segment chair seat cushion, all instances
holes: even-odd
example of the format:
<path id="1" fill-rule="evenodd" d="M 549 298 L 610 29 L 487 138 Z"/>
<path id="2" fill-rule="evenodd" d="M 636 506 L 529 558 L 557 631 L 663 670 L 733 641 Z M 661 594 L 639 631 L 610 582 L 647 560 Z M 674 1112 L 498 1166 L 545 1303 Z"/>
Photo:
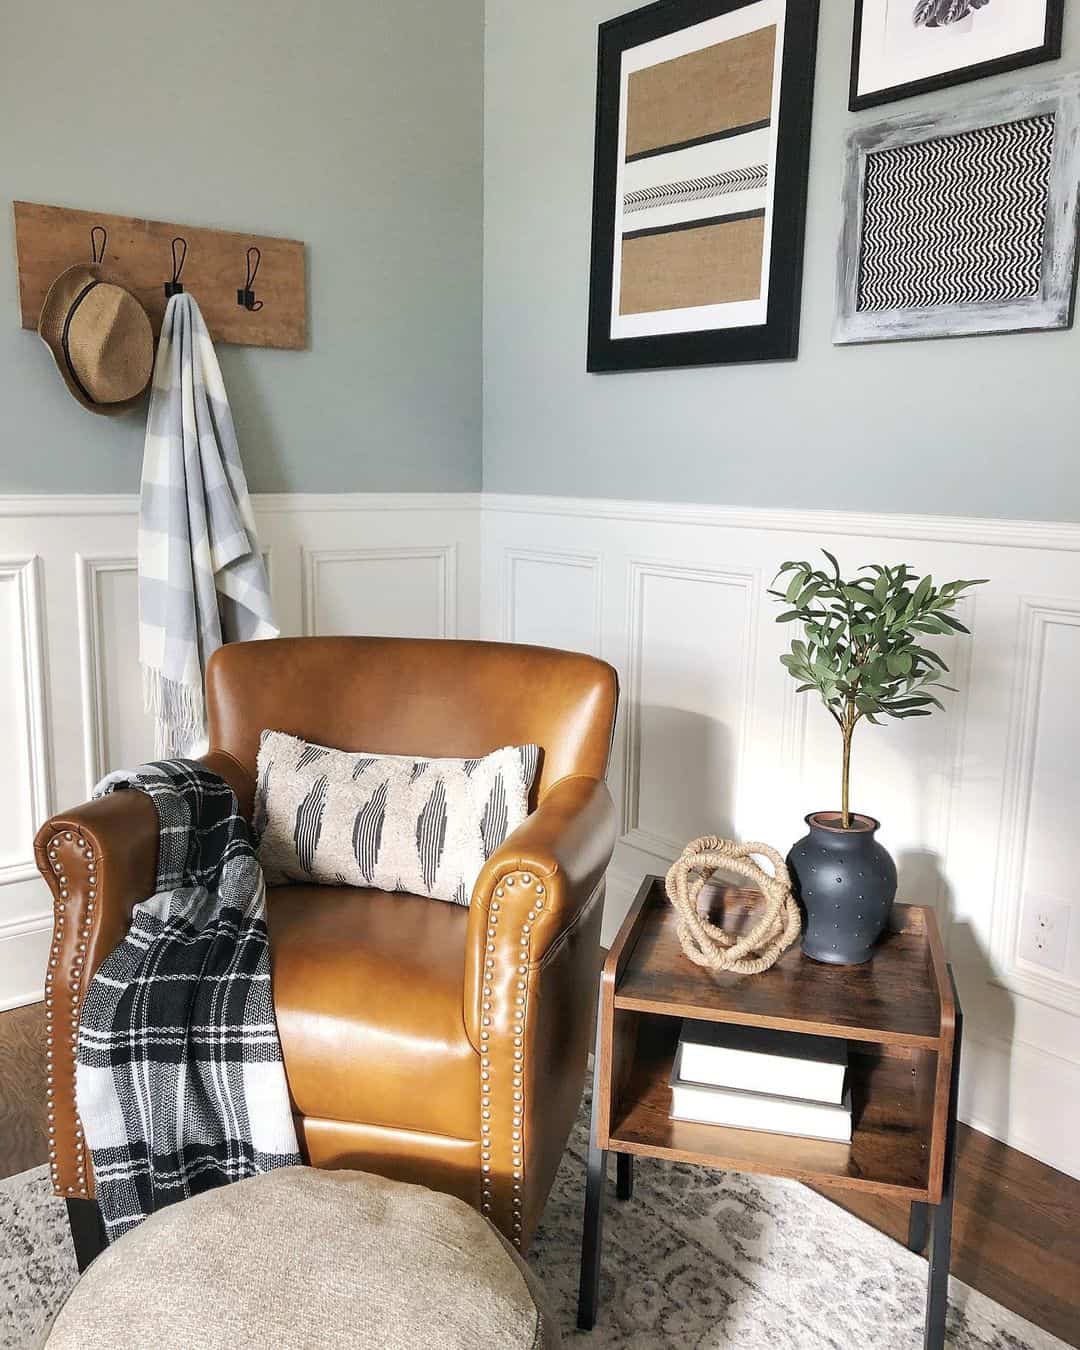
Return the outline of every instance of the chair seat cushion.
<path id="1" fill-rule="evenodd" d="M 296 1111 L 305 1116 L 477 1139 L 479 1126 L 479 1058 L 465 1034 L 463 1007 L 467 910 L 407 894 L 358 888 L 296 885 L 269 888 L 268 902 L 274 1001 L 288 1082 Z"/>
<path id="2" fill-rule="evenodd" d="M 562 1343 L 537 1281 L 488 1222 L 458 1199 L 361 1173 L 286 1168 L 210 1191 L 155 1213 L 96 1258 L 64 1305 L 47 1340 L 49 1350 L 141 1350 L 145 1347 L 182 1347 L 186 1350 L 261 1350 L 265 1347 L 316 1347 L 326 1350 L 551 1350 Z"/>

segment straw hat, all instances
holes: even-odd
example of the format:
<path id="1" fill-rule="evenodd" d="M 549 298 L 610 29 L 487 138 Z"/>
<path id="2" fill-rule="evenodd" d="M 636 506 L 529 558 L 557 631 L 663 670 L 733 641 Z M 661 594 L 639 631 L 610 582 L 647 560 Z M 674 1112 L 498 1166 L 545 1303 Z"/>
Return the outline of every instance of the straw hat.
<path id="1" fill-rule="evenodd" d="M 120 286 L 100 280 L 97 267 L 77 264 L 61 273 L 51 285 L 40 314 L 38 332 L 51 351 L 71 394 L 89 411 L 106 414 L 122 413 L 136 402 L 150 380 L 153 363 L 153 332 L 146 311 L 132 294 Z"/>

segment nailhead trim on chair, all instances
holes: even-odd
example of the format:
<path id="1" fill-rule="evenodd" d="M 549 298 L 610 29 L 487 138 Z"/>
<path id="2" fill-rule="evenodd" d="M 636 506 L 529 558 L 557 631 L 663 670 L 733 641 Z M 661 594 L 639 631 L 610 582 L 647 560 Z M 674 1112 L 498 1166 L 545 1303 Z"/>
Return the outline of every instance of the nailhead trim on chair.
<path id="1" fill-rule="evenodd" d="M 490 1217 L 495 1201 L 492 1160 L 497 1130 L 506 1130 L 506 1125 L 492 1116 L 492 1092 L 493 1060 L 489 1054 L 494 996 L 492 975 L 495 965 L 495 940 L 507 888 L 534 886 L 536 898 L 520 927 L 516 957 L 516 978 L 513 983 L 513 1066 L 511 1076 L 511 1108 L 508 1135 L 511 1159 L 510 1237 L 516 1247 L 521 1247 L 523 1230 L 524 1122 L 525 1025 L 528 1005 L 528 963 L 532 927 L 544 907 L 545 887 L 528 872 L 506 876 L 496 888 L 489 908 L 484 972 L 481 1025 L 481 1212 Z"/>
<path id="2" fill-rule="evenodd" d="M 96 905 L 96 861 L 92 846 L 75 831 L 61 831 L 48 844 L 47 856 L 55 876 L 53 937 L 45 979 L 46 1111 L 50 1173 L 54 1191 L 66 1196 L 87 1198 L 88 1194 L 85 1142 L 75 1103 L 75 1076 L 82 977 L 88 938 Z M 71 888 L 61 853 L 63 846 L 71 843 L 86 859 L 88 889 L 82 925 L 78 932 L 72 964 L 70 1007 L 71 1084 L 73 1127 L 76 1162 L 76 1185 L 62 1186 L 57 1144 L 56 1091 L 57 1056 L 63 1019 L 63 994 L 57 1007 L 57 971 L 60 961 Z"/>

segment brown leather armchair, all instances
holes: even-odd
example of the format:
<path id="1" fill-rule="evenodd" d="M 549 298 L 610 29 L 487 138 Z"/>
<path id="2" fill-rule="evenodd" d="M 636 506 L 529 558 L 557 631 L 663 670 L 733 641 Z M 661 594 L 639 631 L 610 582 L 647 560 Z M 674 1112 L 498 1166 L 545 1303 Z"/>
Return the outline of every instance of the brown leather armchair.
<path id="1" fill-rule="evenodd" d="M 301 638 L 229 645 L 213 655 L 206 678 L 211 751 L 204 761 L 230 782 L 250 819 L 260 731 L 270 727 L 342 749 L 470 758 L 513 743 L 536 743 L 543 749 L 532 814 L 488 861 L 476 883 L 470 908 L 375 890 L 296 885 L 271 889 L 268 896 L 275 1005 L 300 1145 L 312 1165 L 369 1170 L 456 1194 L 485 1213 L 522 1251 L 529 1245 L 579 1105 L 592 1026 L 605 872 L 614 844 L 614 809 L 604 780 L 617 702 L 616 672 L 595 658 L 542 648 L 479 642 L 362 638 Z M 157 853 L 157 813 L 144 793 L 122 792 L 54 816 L 36 836 L 36 860 L 54 895 L 55 919 L 46 990 L 50 1163 L 54 1191 L 68 1200 L 74 1228 L 96 1221 L 92 1171 L 74 1103 L 74 1043 L 82 997 L 97 966 L 125 933 L 134 904 L 152 893 Z"/>

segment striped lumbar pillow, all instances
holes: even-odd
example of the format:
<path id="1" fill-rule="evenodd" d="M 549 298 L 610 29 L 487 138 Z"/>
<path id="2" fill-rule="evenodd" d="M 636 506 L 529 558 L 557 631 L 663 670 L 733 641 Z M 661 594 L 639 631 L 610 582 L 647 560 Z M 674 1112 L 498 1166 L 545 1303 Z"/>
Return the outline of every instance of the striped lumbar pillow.
<path id="1" fill-rule="evenodd" d="M 254 826 L 259 839 L 259 858 L 269 883 L 298 882 L 359 886 L 406 892 L 467 905 L 482 864 L 528 815 L 528 798 L 539 760 L 538 746 L 505 747 L 478 759 L 424 759 L 341 751 L 311 744 L 281 732 L 264 730 L 260 743 Z"/>

